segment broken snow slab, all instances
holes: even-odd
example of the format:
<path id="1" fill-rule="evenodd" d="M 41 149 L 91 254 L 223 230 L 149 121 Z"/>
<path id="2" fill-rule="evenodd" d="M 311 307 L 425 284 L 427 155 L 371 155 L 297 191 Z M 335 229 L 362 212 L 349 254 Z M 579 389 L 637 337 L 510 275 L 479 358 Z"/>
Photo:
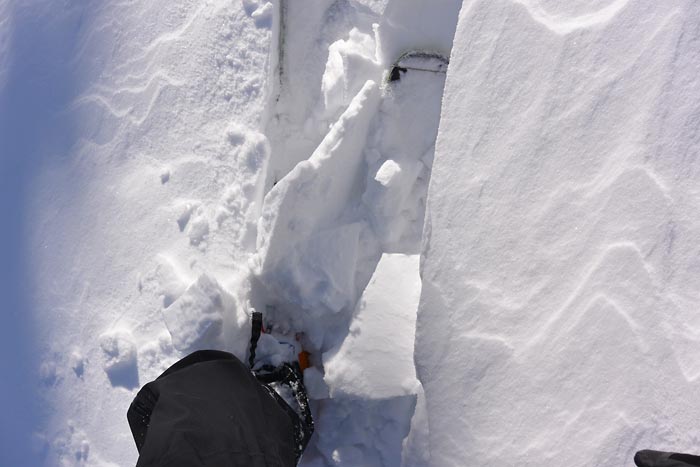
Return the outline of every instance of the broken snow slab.
<path id="1" fill-rule="evenodd" d="M 179 298 L 163 311 L 164 321 L 172 338 L 173 346 L 180 351 L 190 351 L 210 343 L 221 334 L 223 319 L 223 314 L 227 300 L 227 295 L 216 280 L 203 273 Z"/>
<path id="2" fill-rule="evenodd" d="M 418 255 L 384 254 L 357 307 L 348 335 L 339 348 L 322 354 L 326 380 L 332 397 L 339 395 L 375 399 L 384 399 L 415 394 L 418 387 L 413 360 L 416 316 L 421 290 Z"/>

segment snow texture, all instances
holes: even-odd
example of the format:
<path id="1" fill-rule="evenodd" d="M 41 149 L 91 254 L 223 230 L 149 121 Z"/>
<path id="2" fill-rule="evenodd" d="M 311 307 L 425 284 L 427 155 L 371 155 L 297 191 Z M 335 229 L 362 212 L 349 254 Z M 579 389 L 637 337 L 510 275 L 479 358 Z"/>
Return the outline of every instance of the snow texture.
<path id="1" fill-rule="evenodd" d="M 338 349 L 330 350 L 322 355 L 325 372 L 325 380 L 330 389 L 330 397 L 336 397 L 340 395 L 371 399 L 380 399 L 415 394 L 417 384 L 412 356 L 414 344 L 415 323 L 421 284 L 418 272 L 419 255 L 383 255 L 372 278 L 358 303 L 348 335 Z"/>
<path id="2" fill-rule="evenodd" d="M 417 327 L 416 368 L 426 394 L 432 466 L 630 465 L 635 450 L 651 446 L 664 450 L 697 451 L 699 407 L 697 400 L 698 356 L 698 264 L 700 225 L 697 214 L 700 89 L 698 82 L 700 8 L 696 2 L 612 1 L 591 2 L 503 1 L 466 1 L 460 15 L 448 74 L 429 196 L 422 260 L 423 289 Z"/>
<path id="3" fill-rule="evenodd" d="M 327 309 L 333 312 L 349 307 L 355 291 L 352 262 L 356 256 L 359 228 L 353 227 L 339 231 L 322 232 L 331 228 L 345 205 L 356 183 L 362 163 L 362 152 L 371 118 L 377 109 L 379 93 L 376 83 L 368 80 L 309 159 L 300 163 L 267 194 L 259 227 L 258 245 L 259 259 L 255 270 L 268 288 L 281 290 L 280 300 L 294 304 L 306 304 L 313 309 Z M 339 265 L 348 265 L 350 269 L 340 268 Z"/>
<path id="4" fill-rule="evenodd" d="M 700 225 L 698 210 L 700 8 L 694 1 L 610 0 L 235 0 L 124 2 L 32 2 L 0 2 L 0 204 L 3 214 L 0 291 L 7 314 L 0 338 L 4 355 L 0 395 L 7 405 L 0 435 L 0 465 L 95 466 L 134 465 L 137 455 L 124 415 L 138 388 L 194 349 L 218 348 L 246 359 L 252 310 L 265 312 L 267 330 L 258 345 L 257 365 L 292 360 L 302 347 L 312 355 L 304 375 L 317 425 L 302 466 L 356 466 L 629 465 L 634 451 L 643 448 L 697 451 L 698 328 Z"/>
<path id="5" fill-rule="evenodd" d="M 257 362 L 277 363 L 294 357 L 300 345 L 310 351 L 313 367 L 305 371 L 318 431 L 303 462 L 307 465 L 399 465 L 404 452 L 413 452 L 408 431 L 416 424 L 425 429 L 425 417 L 412 417 L 421 397 L 411 358 L 418 283 L 416 265 L 445 74 L 408 73 L 391 85 L 386 79 L 393 63 L 409 48 L 424 47 L 419 30 L 408 42 L 396 43 L 425 18 L 451 18 L 451 22 L 424 26 L 443 38 L 433 49 L 448 56 L 458 3 L 445 2 L 452 10 L 429 15 L 431 2 L 411 2 L 416 14 L 405 14 L 395 1 L 264 1 L 154 2 L 139 4 L 66 4 L 39 0 L 12 6 L 3 23 L 0 52 L 2 99 L 29 116 L 1 128 L 11 148 L 37 164 L 23 172 L 22 189 L 26 194 L 26 263 L 32 279 L 28 292 L 34 305 L 36 372 L 43 417 L 32 431 L 38 462 L 25 458 L 29 465 L 126 465 L 135 463 L 136 453 L 123 414 L 137 390 L 191 350 L 209 347 L 225 349 L 245 359 L 253 309 L 264 311 L 276 334 L 261 337 Z M 375 344 L 356 339 L 358 332 L 371 336 L 357 317 L 381 327 L 392 317 L 402 345 L 383 348 L 383 364 L 364 370 L 362 390 L 333 384 L 324 367 L 324 352 L 341 351 L 329 368 L 345 368 Z M 363 306 L 358 304 L 383 254 L 412 255 L 401 274 L 377 274 Z M 407 308 L 378 311 L 371 304 L 400 289 Z M 397 363 L 391 385 L 369 395 L 390 360 Z M 29 128 L 41 135 L 41 145 L 25 139 Z M 37 91 L 54 86 L 43 101 Z"/>

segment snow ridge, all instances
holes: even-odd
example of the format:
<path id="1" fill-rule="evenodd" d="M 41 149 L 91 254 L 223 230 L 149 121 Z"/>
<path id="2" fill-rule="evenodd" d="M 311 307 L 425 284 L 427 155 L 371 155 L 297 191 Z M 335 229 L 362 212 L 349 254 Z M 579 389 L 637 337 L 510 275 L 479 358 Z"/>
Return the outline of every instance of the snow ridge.
<path id="1" fill-rule="evenodd" d="M 567 7 L 573 11 L 566 11 L 567 6 L 564 6 L 564 11 L 552 11 L 545 2 L 534 0 L 514 0 L 514 3 L 524 6 L 533 19 L 553 32 L 557 34 L 568 34 L 578 30 L 601 26 L 608 22 L 617 16 L 624 7 L 628 4 L 629 0 L 617 0 L 609 2 L 593 2 L 593 7 L 598 7 L 598 10 L 586 11 L 589 5 L 582 5 L 584 2 L 572 2 Z M 575 11 L 583 7 L 584 11 Z M 603 3 L 604 6 L 600 6 L 596 3 Z"/>

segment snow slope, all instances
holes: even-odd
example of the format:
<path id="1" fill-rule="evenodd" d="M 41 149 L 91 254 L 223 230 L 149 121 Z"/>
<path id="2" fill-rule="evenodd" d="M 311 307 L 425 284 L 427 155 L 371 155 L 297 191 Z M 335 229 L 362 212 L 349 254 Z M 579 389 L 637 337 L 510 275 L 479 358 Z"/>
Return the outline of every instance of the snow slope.
<path id="1" fill-rule="evenodd" d="M 461 11 L 448 75 L 429 196 L 421 267 L 423 283 L 416 340 L 416 370 L 425 390 L 430 433 L 431 466 L 629 465 L 637 448 L 698 451 L 698 387 L 700 339 L 698 332 L 700 205 L 699 139 L 700 89 L 697 78 L 700 64 L 700 6 L 695 2 L 494 0 L 465 2 Z"/>
<path id="2" fill-rule="evenodd" d="M 137 455 L 124 414 L 137 389 L 185 354 L 200 348 L 221 348 L 244 358 L 249 337 L 249 314 L 254 308 L 265 312 L 278 332 L 300 335 L 316 366 L 306 373 L 318 431 L 303 462 L 307 465 L 400 465 L 402 457 L 423 463 L 424 403 L 411 361 L 419 282 L 416 267 L 445 74 L 409 70 L 395 83 L 386 81 L 392 64 L 405 52 L 418 47 L 448 57 L 460 2 L 400 1 L 234 1 L 67 4 L 39 0 L 11 5 L 4 29 L 16 32 L 0 54 L 11 49 L 15 62 L 2 69 L 3 96 L 13 112 L 3 112 L 3 135 L 12 142 L 13 158 L 36 162 L 21 171 L 26 248 L 22 257 L 29 271 L 35 338 L 32 344 L 39 384 L 41 419 L 33 434 L 33 444 L 44 465 L 130 465 Z M 261 342 L 260 356 L 274 360 L 283 351 L 267 335 Z M 357 336 L 392 336 L 397 346 L 381 346 Z M 390 293 L 403 296 L 403 309 L 385 310 Z M 361 375 L 354 386 L 347 378 L 354 371 Z"/>
<path id="3" fill-rule="evenodd" d="M 299 337 L 315 365 L 304 373 L 318 427 L 302 463 L 307 466 L 626 465 L 639 447 L 696 450 L 697 323 L 698 191 L 698 7 L 694 2 L 497 0 L 227 0 L 116 3 L 31 1 L 0 4 L 0 139 L 4 219 L 2 296 L 11 312 L 2 336 L 3 351 L 25 364 L 0 368 L 17 386 L 2 385 L 2 397 L 18 401 L 8 411 L 17 431 L 3 419 L 2 464 L 103 466 L 134 464 L 136 455 L 124 414 L 137 389 L 190 350 L 215 347 L 245 358 L 251 310 L 264 311 L 276 333 Z M 290 347 L 264 334 L 258 357 L 278 361 Z M 32 429 L 34 413 L 40 417 L 31 440 L 39 461 L 21 454 L 19 432 Z M 39 380 L 39 405 L 28 394 L 33 369 Z M 450 61 L 448 74 L 429 68 Z M 398 60 L 407 66 L 389 81 Z"/>
<path id="4" fill-rule="evenodd" d="M 136 453 L 124 414 L 138 387 L 158 375 L 163 369 L 193 348 L 218 347 L 244 352 L 237 322 L 247 323 L 247 314 L 236 305 L 237 284 L 247 276 L 247 252 L 253 251 L 265 164 L 270 147 L 258 129 L 265 104 L 265 83 L 272 19 L 263 2 L 211 1 L 206 2 L 72 3 L 36 1 L 14 4 L 13 25 L 27 24 L 28 43 L 18 36 L 13 51 L 28 62 L 25 69 L 13 68 L 16 82 L 25 80 L 46 91 L 48 106 L 34 105 L 33 109 L 45 124 L 27 137 L 41 139 L 41 144 L 25 147 L 25 155 L 39 161 L 26 183 L 26 210 L 37 350 L 44 421 L 34 435 L 35 444 L 46 465 L 134 465 Z M 44 29 L 58 28 L 57 37 L 32 35 Z M 51 59 L 51 40 L 60 45 L 59 59 Z"/>

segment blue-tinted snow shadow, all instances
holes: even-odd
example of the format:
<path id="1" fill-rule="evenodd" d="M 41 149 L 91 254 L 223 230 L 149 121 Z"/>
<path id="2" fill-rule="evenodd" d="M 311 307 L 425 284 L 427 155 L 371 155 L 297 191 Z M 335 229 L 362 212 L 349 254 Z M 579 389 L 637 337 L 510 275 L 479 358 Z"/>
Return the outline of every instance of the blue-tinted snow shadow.
<path id="1" fill-rule="evenodd" d="M 122 387 L 131 390 L 138 388 L 140 385 L 137 365 L 135 359 L 132 363 L 108 370 L 107 375 L 112 386 L 117 387 Z"/>
<path id="2" fill-rule="evenodd" d="M 0 85 L 0 308 L 2 315 L 0 326 L 0 432 L 0 465 L 20 467 L 41 465 L 41 449 L 37 450 L 33 435 L 42 428 L 44 415 L 39 405 L 37 373 L 37 344 L 34 333 L 34 320 L 51 310 L 36 310 L 33 301 L 33 275 L 29 265 L 29 236 L 34 226 L 28 224 L 27 208 L 34 174 L 44 165 L 62 163 L 74 138 L 74 122 L 60 113 L 72 100 L 78 70 L 73 69 L 72 58 L 77 45 L 76 38 L 84 8 L 83 2 L 78 2 L 79 7 L 66 7 L 63 2 L 30 2 L 13 2 L 14 10 L 7 6 L 3 14 L 9 19 L 0 27 L 10 27 L 10 47 L 8 59 L 0 65 L 4 68 L 5 78 Z"/>

